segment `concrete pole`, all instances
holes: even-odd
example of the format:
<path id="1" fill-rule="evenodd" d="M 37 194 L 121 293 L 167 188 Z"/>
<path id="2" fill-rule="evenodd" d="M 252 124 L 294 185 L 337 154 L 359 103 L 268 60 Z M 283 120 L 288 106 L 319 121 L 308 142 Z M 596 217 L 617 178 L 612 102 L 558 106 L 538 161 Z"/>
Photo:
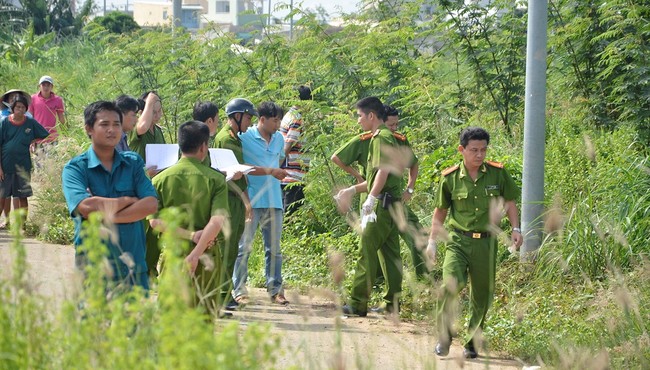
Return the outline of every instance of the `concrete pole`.
<path id="1" fill-rule="evenodd" d="M 268 5 L 268 26 L 272 25 L 271 24 L 271 16 L 272 18 L 271 5 L 272 1 L 270 0 L 269 0 Z"/>
<path id="2" fill-rule="evenodd" d="M 172 0 L 172 31 L 174 31 L 176 27 L 183 25 L 181 21 L 182 17 L 182 0 Z"/>
<path id="3" fill-rule="evenodd" d="M 536 251 L 540 247 L 542 239 L 543 223 L 542 216 L 544 207 L 543 203 L 544 199 L 545 129 L 547 37 L 547 0 L 530 0 L 528 4 L 528 18 L 525 95 L 524 131 L 523 181 L 522 198 L 522 229 L 524 236 L 524 241 L 521 257 L 522 261 L 529 261 L 530 252 Z"/>
<path id="4" fill-rule="evenodd" d="M 293 7 L 293 0 L 291 0 L 290 3 L 290 10 L 291 14 L 290 19 L 290 40 L 293 40 L 294 19 L 293 12 L 294 8 Z"/>

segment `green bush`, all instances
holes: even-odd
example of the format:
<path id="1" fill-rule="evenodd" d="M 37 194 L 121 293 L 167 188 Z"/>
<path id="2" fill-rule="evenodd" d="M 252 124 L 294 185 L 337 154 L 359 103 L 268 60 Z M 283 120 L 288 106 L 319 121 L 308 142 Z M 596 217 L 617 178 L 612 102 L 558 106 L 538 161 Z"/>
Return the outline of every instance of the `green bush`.
<path id="1" fill-rule="evenodd" d="M 20 226 L 14 222 L 12 252 L 16 256 L 12 279 L 0 282 L 0 369 L 59 368 L 142 368 L 146 369 L 169 368 L 187 369 L 208 368 L 256 369 L 273 365 L 278 338 L 270 332 L 268 326 L 251 324 L 244 329 L 236 323 L 213 323 L 206 312 L 189 306 L 190 296 L 189 281 L 181 253 L 182 245 L 175 235 L 165 233 L 166 251 L 166 269 L 159 281 L 159 292 L 157 300 L 147 296 L 139 289 L 128 292 L 107 292 L 104 280 L 106 272 L 102 267 L 106 249 L 100 238 L 102 221 L 98 214 L 93 214 L 84 225 L 84 244 L 80 247 L 88 253 L 89 265 L 84 271 L 86 276 L 81 294 L 71 301 L 65 302 L 60 312 L 53 312 L 41 296 L 32 294 L 33 287 L 26 275 L 25 250 L 21 243 Z M 164 218 L 173 226 L 179 212 L 172 209 Z"/>

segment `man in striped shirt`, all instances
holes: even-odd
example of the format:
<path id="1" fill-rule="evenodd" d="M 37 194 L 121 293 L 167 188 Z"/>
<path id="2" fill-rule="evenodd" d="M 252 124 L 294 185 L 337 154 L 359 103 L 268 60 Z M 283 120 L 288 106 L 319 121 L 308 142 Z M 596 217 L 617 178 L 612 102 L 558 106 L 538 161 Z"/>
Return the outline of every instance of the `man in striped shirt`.
<path id="1" fill-rule="evenodd" d="M 304 186 L 303 178 L 308 170 L 310 159 L 305 154 L 305 145 L 303 131 L 303 120 L 298 106 L 293 106 L 283 117 L 279 131 L 284 136 L 284 147 L 285 159 L 280 167 L 287 171 L 287 176 L 282 181 L 283 208 L 286 213 L 290 214 L 301 205 L 304 198 L 303 188 Z M 301 101 L 308 100 L 312 100 L 311 88 L 301 85 L 297 89 Z"/>

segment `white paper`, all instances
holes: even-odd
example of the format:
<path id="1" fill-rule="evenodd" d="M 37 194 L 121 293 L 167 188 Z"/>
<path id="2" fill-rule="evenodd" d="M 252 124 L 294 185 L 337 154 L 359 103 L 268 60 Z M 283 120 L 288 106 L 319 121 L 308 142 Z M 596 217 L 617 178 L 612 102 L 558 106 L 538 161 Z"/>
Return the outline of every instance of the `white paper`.
<path id="1" fill-rule="evenodd" d="M 145 168 L 156 166 L 158 170 L 161 170 L 171 166 L 177 162 L 179 158 L 179 148 L 178 144 L 147 144 L 145 148 L 146 160 Z"/>
<path id="2" fill-rule="evenodd" d="M 229 149 L 215 148 L 210 148 L 209 150 L 211 166 L 219 171 L 226 172 L 226 180 L 229 181 L 233 177 L 236 172 L 241 172 L 245 174 L 249 173 L 254 169 L 252 166 L 241 164 L 237 161 L 233 151 Z"/>

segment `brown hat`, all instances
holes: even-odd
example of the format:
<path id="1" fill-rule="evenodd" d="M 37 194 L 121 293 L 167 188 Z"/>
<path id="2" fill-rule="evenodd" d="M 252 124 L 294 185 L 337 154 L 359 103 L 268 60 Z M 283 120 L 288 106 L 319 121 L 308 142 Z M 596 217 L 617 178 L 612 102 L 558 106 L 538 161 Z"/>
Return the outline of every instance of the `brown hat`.
<path id="1" fill-rule="evenodd" d="M 6 101 L 12 93 L 19 93 L 23 96 L 25 97 L 28 102 L 28 104 L 31 104 L 31 96 L 27 93 L 24 91 L 16 89 L 11 89 L 4 93 L 1 98 L 0 101 L 1 102 L 5 103 L 10 104 L 10 103 Z"/>

